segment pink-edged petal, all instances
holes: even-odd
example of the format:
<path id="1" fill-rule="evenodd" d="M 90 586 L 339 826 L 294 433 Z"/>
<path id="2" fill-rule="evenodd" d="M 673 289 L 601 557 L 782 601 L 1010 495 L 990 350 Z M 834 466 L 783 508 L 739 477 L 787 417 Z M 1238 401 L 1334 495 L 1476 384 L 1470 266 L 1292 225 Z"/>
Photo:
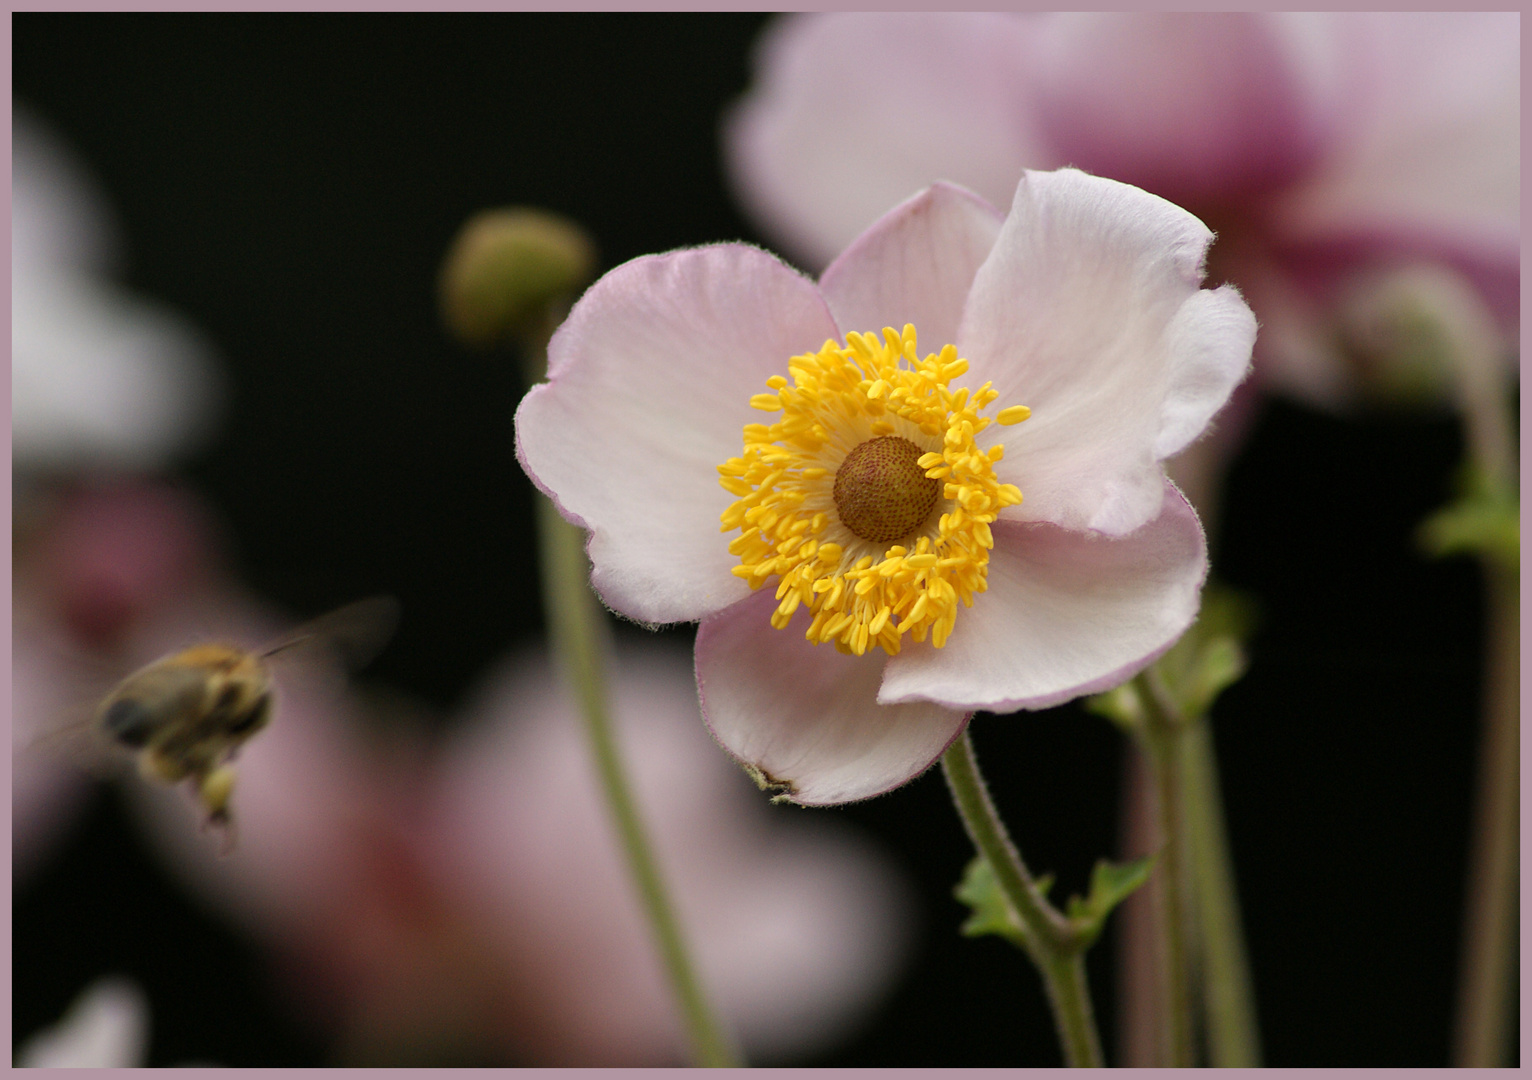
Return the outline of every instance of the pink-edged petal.
<path id="1" fill-rule="evenodd" d="M 938 183 L 896 207 L 853 243 L 821 276 L 821 289 L 838 325 L 847 331 L 857 330 L 876 333 L 885 327 L 901 328 L 906 322 L 916 325 L 922 354 L 939 351 L 946 343 L 955 343 L 964 305 L 977 271 L 987 257 L 999 233 L 1003 215 L 979 197 L 954 185 Z"/>
<path id="2" fill-rule="evenodd" d="M 1194 620 L 1207 567 L 1205 542 L 1199 520 L 1184 498 L 1166 481 L 1161 515 L 1129 536 L 1117 538 L 1068 531 L 1049 524 L 996 523 L 987 592 L 976 597 L 973 607 L 960 611 L 955 629 L 943 648 L 909 647 L 887 665 L 879 700 L 886 703 L 934 702 L 955 709 L 985 709 L 997 712 L 1042 708 L 1119 685 L 1168 649 Z"/>
<path id="3" fill-rule="evenodd" d="M 1300 174 L 1319 146 L 1320 124 L 1277 36 L 1259 12 L 1200 12 L 1068 13 L 1053 16 L 1039 31 L 1038 103 L 1048 137 L 1068 162 L 1085 170 L 1138 185 L 1177 201 L 1229 198 L 1231 192 L 1272 189 Z"/>
<path id="4" fill-rule="evenodd" d="M 1021 489 L 1025 500 L 1004 516 L 1124 536 L 1159 513 L 1162 493 L 1160 461 L 1196 437 L 1248 370 L 1257 324 L 1233 288 L 1200 291 L 1203 257 L 1212 235 L 1196 217 L 1164 200 L 1134 187 L 1068 169 L 1024 175 L 999 238 L 974 282 L 957 341 L 974 384 L 991 379 L 1000 395 L 995 408 L 1026 404 L 1032 417 L 1018 427 L 993 426 L 981 434 L 981 444 L 1006 444 L 996 475 Z"/>
<path id="5" fill-rule="evenodd" d="M 772 629 L 769 620 L 776 603 L 770 590 L 763 589 L 746 600 L 701 622 L 696 643 L 696 669 L 704 716 L 715 738 L 737 759 L 762 771 L 771 782 L 787 785 L 792 801 L 805 805 L 829 805 L 865 799 L 907 783 L 932 765 L 967 723 L 968 713 L 925 702 L 888 706 L 875 703 L 886 662 L 881 650 L 859 657 L 843 655 L 829 645 L 810 645 L 803 637 L 808 621 L 802 608 L 785 630 Z"/>
<path id="6" fill-rule="evenodd" d="M 889 208 L 938 179 L 955 181 L 1004 207 L 1023 167 L 1047 168 L 1064 163 L 1039 137 L 1026 100 L 1032 17 L 987 13 L 842 13 L 789 17 L 775 24 L 762 39 L 756 57 L 756 84 L 726 122 L 725 143 L 731 177 L 746 206 L 780 244 L 815 268 L 823 266 Z"/>
<path id="7" fill-rule="evenodd" d="M 785 374 L 790 356 L 814 350 L 839 333 L 814 283 L 762 250 L 734 243 L 635 259 L 606 274 L 581 299 L 549 345 L 550 381 L 529 391 L 516 413 L 517 456 L 536 485 L 555 500 L 564 516 L 591 529 L 592 582 L 608 605 L 633 619 L 657 623 L 695 620 L 738 601 L 749 590 L 729 572 L 736 563 L 720 530 L 719 516 L 733 498 L 718 485 L 717 465 L 741 452 L 741 428 L 766 416 L 748 404 L 772 375 Z"/>
<path id="8" fill-rule="evenodd" d="M 1289 13 L 1281 17 L 1293 36 L 1325 39 L 1346 56 L 1345 79 L 1336 95 L 1335 132 L 1324 160 L 1280 204 L 1276 223 L 1285 238 L 1307 241 L 1363 236 L 1403 238 L 1499 260 L 1514 259 L 1519 251 L 1520 169 L 1520 16 L 1514 12 Z"/>

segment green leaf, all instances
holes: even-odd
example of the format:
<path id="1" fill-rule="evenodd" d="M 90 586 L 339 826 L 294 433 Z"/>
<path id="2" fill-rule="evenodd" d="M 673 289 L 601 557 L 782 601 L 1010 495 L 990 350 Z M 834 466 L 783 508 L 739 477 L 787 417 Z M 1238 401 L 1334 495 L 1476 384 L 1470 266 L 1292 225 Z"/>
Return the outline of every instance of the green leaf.
<path id="1" fill-rule="evenodd" d="M 1140 728 L 1144 720 L 1143 707 L 1136 687 L 1130 682 L 1109 691 L 1085 699 L 1084 706 L 1089 711 L 1105 717 L 1130 734 Z"/>
<path id="2" fill-rule="evenodd" d="M 1028 931 L 1009 905 L 989 863 L 980 855 L 974 857 L 965 870 L 963 878 L 954 890 L 955 898 L 972 908 L 972 913 L 959 929 L 964 936 L 977 937 L 992 934 L 1003 937 L 1020 947 L 1030 951 Z M 1045 897 L 1053 882 L 1053 875 L 1045 875 L 1034 882 Z"/>
<path id="3" fill-rule="evenodd" d="M 1087 947 L 1099 937 L 1106 919 L 1113 909 L 1147 881 L 1154 861 L 1154 855 L 1147 855 L 1127 863 L 1115 864 L 1105 859 L 1098 860 L 1093 871 L 1088 898 L 1072 896 L 1068 902 L 1067 913 L 1082 934 L 1083 944 Z"/>
<path id="4" fill-rule="evenodd" d="M 1476 554 L 1496 561 L 1519 574 L 1519 496 L 1510 485 L 1493 483 L 1480 469 L 1466 469 L 1459 480 L 1459 497 L 1423 522 L 1418 533 L 1419 542 L 1433 555 Z"/>
<path id="5" fill-rule="evenodd" d="M 1256 621 L 1255 604 L 1247 595 L 1229 587 L 1215 584 L 1205 588 L 1199 618 L 1155 666 L 1166 689 L 1184 717 L 1190 721 L 1206 714 L 1219 694 L 1243 676 L 1248 666 L 1243 644 L 1252 632 Z"/>

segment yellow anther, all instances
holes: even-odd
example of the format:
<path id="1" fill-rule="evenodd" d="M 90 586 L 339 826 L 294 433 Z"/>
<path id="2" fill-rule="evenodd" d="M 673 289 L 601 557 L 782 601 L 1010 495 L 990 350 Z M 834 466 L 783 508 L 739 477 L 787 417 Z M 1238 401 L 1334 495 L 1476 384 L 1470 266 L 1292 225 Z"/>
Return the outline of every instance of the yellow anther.
<path id="1" fill-rule="evenodd" d="M 1030 408 L 1024 405 L 1016 405 L 1001 410 L 995 418 L 1000 424 L 1009 426 L 1024 421 L 1029 418 L 1031 412 Z"/>
<path id="2" fill-rule="evenodd" d="M 1000 509 L 1020 502 L 1021 492 L 993 475 L 1003 447 L 978 448 L 974 440 L 993 420 L 980 414 L 999 397 L 988 382 L 974 390 L 948 385 L 969 367 L 952 344 L 921 358 L 913 325 L 902 330 L 848 334 L 844 344 L 828 340 L 818 351 L 788 358 L 786 372 L 765 381 L 771 392 L 750 397 L 754 409 L 783 413 L 774 423 L 743 426 L 743 453 L 718 467 L 720 485 L 737 499 L 719 516 L 723 531 L 742 530 L 727 549 L 741 561 L 732 571 L 754 590 L 778 577 L 772 626 L 786 626 L 800 605 L 811 611 L 806 640 L 858 656 L 877 646 L 897 656 L 904 633 L 941 647 L 953 632 L 959 607 L 987 588 L 990 527 Z M 858 453 L 856 511 L 850 523 L 832 491 L 848 460 Z M 894 483 L 893 467 L 863 448 L 878 438 L 901 449 L 898 468 L 912 473 Z M 997 421 L 1015 424 L 1029 413 L 1021 406 L 1000 411 Z"/>

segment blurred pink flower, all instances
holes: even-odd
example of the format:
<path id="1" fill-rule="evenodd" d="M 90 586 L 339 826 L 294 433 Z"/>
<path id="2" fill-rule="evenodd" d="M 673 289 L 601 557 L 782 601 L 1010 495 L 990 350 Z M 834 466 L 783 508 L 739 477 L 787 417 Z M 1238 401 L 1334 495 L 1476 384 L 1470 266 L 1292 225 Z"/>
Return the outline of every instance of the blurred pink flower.
<path id="1" fill-rule="evenodd" d="M 903 957 L 908 919 L 906 886 L 885 861 L 843 823 L 764 805 L 749 780 L 720 755 L 698 721 L 696 695 L 686 654 L 654 646 L 620 652 L 612 677 L 617 739 L 705 986 L 753 1060 L 781 1061 L 829 1046 L 883 997 Z M 546 660 L 530 658 L 493 674 L 470 712 L 473 724 L 452 742 L 439 773 L 445 843 L 433 852 L 487 944 L 524 982 L 524 1006 L 513 1034 L 526 1060 L 549 1064 L 674 1064 L 685 1060 L 683 1035 L 601 793 L 582 724 L 564 684 L 552 680 Z"/>
<path id="2" fill-rule="evenodd" d="M 962 183 L 1000 205 L 1024 168 L 1073 166 L 1140 186 L 1191 210 L 1219 233 L 1208 275 L 1238 283 L 1262 322 L 1257 371 L 1268 383 L 1324 405 L 1347 404 L 1362 388 L 1332 325 L 1334 301 L 1355 273 L 1395 259 L 1427 257 L 1451 263 L 1479 284 L 1506 324 L 1514 324 L 1519 284 L 1519 16 L 1515 13 L 1323 13 L 838 14 L 789 17 L 760 42 L 756 85 L 729 120 L 726 144 L 736 188 L 766 229 L 812 266 L 822 265 L 895 201 L 941 178 Z"/>
<path id="3" fill-rule="evenodd" d="M 306 1012 L 340 1030 L 342 1059 L 367 1064 L 500 1060 L 529 1064 L 675 1064 L 685 1056 L 666 985 L 607 819 L 577 716 L 545 660 L 527 657 L 488 679 L 464 725 L 437 750 L 414 737 L 284 689 L 276 720 L 241 754 L 235 804 L 240 846 L 222 860 L 180 800 L 161 790 L 139 789 L 154 840 L 185 880 L 281 949 Z M 773 1059 L 805 1054 L 843 1035 L 885 992 L 903 954 L 908 917 L 904 882 L 860 838 L 830 822 L 782 821 L 712 746 L 699 723 L 690 670 L 683 656 L 654 649 L 620 654 L 611 679 L 619 739 L 701 970 L 749 1052 Z"/>
<path id="4" fill-rule="evenodd" d="M 33 505 L 26 527 L 16 530 L 13 554 L 12 742 L 13 746 L 13 872 L 23 876 L 34 866 L 71 817 L 87 784 L 80 764 L 89 757 L 90 734 L 84 727 L 99 695 L 135 665 L 154 659 L 161 641 L 183 643 L 216 600 L 216 539 L 201 504 L 184 491 L 155 482 L 123 482 L 58 491 Z"/>
<path id="5" fill-rule="evenodd" d="M 963 189 L 939 184 L 888 212 L 813 282 L 756 247 L 719 245 L 636 259 L 608 273 L 585 294 L 549 344 L 549 381 L 529 391 L 516 414 L 518 456 L 534 482 L 591 533 L 592 582 L 612 608 L 643 623 L 701 620 L 695 658 L 705 717 L 716 738 L 760 777 L 806 805 L 846 802 L 892 789 L 923 772 L 961 731 L 974 709 L 1040 708 L 1119 684 L 1168 648 L 1194 618 L 1207 559 L 1197 517 L 1166 479 L 1160 463 L 1199 437 L 1247 370 L 1256 325 L 1234 289 L 1200 289 L 1210 232 L 1187 212 L 1126 184 L 1066 171 L 1024 174 L 1006 216 Z M 841 476 L 879 443 L 904 444 L 914 516 L 890 532 L 844 508 Z M 865 515 L 905 505 L 871 481 Z M 966 369 L 974 391 L 946 386 Z M 786 411 L 778 425 L 756 424 L 764 412 Z M 998 426 L 978 413 L 999 400 Z M 927 343 L 923 360 L 910 323 Z"/>

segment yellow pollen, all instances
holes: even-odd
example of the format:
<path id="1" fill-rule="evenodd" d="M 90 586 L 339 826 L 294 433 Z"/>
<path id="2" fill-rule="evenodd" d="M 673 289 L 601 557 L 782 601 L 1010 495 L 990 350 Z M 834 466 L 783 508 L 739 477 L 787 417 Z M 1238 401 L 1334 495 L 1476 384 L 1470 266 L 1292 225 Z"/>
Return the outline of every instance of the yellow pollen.
<path id="1" fill-rule="evenodd" d="M 948 387 L 968 366 L 951 344 L 920 359 L 914 326 L 906 324 L 902 333 L 886 327 L 881 334 L 849 333 L 844 346 L 828 340 L 818 352 L 790 358 L 788 374 L 766 380 L 771 391 L 749 399 L 756 410 L 783 413 L 777 423 L 745 425 L 742 455 L 718 466 L 721 485 L 737 499 L 721 516 L 722 531 L 741 530 L 728 549 L 741 560 L 732 572 L 756 589 L 777 578 L 772 626 L 784 629 L 801 606 L 811 615 L 805 638 L 860 656 L 875 646 L 897 655 L 903 634 L 942 647 L 953 630 L 959 604 L 969 606 L 986 589 L 992 523 L 1003 508 L 1022 502 L 1016 486 L 999 483 L 992 468 L 1004 455 L 1000 444 L 981 451 L 974 438 L 993 422 L 1016 424 L 1029 416 L 1026 406 L 1012 406 L 989 418 L 979 415 L 999 397 L 988 382 L 973 391 Z"/>

